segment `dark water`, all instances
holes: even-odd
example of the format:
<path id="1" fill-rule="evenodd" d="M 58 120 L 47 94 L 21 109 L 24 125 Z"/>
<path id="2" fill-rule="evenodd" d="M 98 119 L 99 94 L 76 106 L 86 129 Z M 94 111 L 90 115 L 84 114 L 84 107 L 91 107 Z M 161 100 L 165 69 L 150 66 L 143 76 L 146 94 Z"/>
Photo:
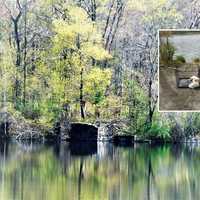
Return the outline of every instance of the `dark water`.
<path id="1" fill-rule="evenodd" d="M 64 143 L 60 145 L 24 144 L 16 143 L 9 143 L 1 142 L 0 147 L 0 199 L 3 200 L 82 200 L 140 200 L 150 199 L 155 200 L 179 200 L 190 200 L 200 199 L 200 148 L 196 147 L 176 146 L 153 146 L 143 145 L 131 147 L 118 147 L 108 143 L 90 144 L 85 145 Z"/>

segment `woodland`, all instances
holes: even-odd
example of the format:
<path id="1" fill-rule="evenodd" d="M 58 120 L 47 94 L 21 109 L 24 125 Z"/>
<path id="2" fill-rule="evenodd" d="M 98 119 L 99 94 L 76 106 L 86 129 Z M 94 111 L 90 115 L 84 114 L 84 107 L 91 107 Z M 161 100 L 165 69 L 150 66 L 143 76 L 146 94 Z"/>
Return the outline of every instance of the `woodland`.
<path id="1" fill-rule="evenodd" d="M 1 109 L 7 111 L 17 117 L 22 117 L 29 122 L 52 127 L 63 111 L 67 107 L 69 117 L 71 121 L 95 123 L 97 121 L 117 121 L 121 124 L 122 134 L 135 135 L 146 137 L 178 140 L 183 137 L 198 135 L 200 128 L 200 113 L 158 113 L 158 29 L 198 29 L 200 25 L 200 0 L 194 0 L 64 0 L 0 0 L 0 95 Z"/>

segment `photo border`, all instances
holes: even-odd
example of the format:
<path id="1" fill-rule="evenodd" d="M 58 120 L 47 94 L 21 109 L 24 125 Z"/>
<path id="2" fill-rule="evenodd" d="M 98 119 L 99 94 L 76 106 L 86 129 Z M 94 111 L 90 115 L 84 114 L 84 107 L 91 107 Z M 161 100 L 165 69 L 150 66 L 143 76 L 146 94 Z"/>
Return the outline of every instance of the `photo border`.
<path id="1" fill-rule="evenodd" d="M 195 112 L 199 112 L 200 114 L 200 110 L 160 110 L 160 96 L 159 98 L 160 94 L 160 79 L 159 74 L 160 70 L 159 55 L 160 39 L 160 31 L 172 31 L 176 32 L 174 31 L 187 32 L 185 31 L 192 32 L 190 31 L 196 32 L 200 32 L 200 29 L 191 29 L 185 28 L 187 29 L 158 29 L 157 32 L 157 37 L 158 43 L 157 41 L 158 55 L 157 59 L 158 65 L 158 112 L 163 113 L 171 113 L 175 112 L 177 113 L 190 112 L 188 113 Z"/>

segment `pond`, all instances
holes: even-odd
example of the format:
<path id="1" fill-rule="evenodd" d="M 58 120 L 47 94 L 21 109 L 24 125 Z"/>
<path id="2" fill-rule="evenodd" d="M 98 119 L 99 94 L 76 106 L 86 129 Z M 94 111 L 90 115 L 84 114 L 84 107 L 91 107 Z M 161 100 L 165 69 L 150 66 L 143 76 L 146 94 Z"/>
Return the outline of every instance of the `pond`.
<path id="1" fill-rule="evenodd" d="M 156 146 L 144 145 L 137 145 L 126 147 L 120 146 L 116 146 L 110 143 L 102 143 L 74 144 L 70 143 L 52 144 L 23 143 L 11 142 L 1 142 L 0 147 L 0 199 L 7 200 L 91 200 L 140 200 L 151 199 L 155 200 L 160 199 L 164 200 L 191 199 L 200 199 L 200 184 L 199 180 L 200 176 L 200 147 L 173 145 Z"/>
<path id="2" fill-rule="evenodd" d="M 199 32 L 195 34 L 190 34 L 182 35 L 184 34 L 178 35 L 173 35 L 169 38 L 169 42 L 170 40 L 174 46 L 175 46 L 176 50 L 175 56 L 180 55 L 184 56 L 187 62 L 192 62 L 194 58 L 200 58 L 200 32 Z"/>

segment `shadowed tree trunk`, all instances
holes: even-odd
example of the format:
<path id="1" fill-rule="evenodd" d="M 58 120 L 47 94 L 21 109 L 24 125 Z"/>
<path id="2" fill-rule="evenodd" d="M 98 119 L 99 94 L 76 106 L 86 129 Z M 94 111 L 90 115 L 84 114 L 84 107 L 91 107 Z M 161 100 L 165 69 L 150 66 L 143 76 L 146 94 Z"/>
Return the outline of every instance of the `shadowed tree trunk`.
<path id="1" fill-rule="evenodd" d="M 151 158 L 149 158 L 148 163 L 148 169 L 147 184 L 147 199 L 150 200 L 151 198 L 151 176 L 154 180 L 154 175 L 152 167 Z"/>
<path id="2" fill-rule="evenodd" d="M 83 72 L 84 70 L 82 66 L 81 67 L 82 63 L 82 59 L 81 52 L 79 52 L 80 66 L 81 66 L 80 77 L 80 89 L 79 87 L 80 91 L 80 95 L 79 99 L 80 105 L 80 110 L 81 118 L 83 119 L 85 118 L 85 114 L 84 110 L 85 106 L 85 101 L 83 99 Z M 77 38 L 76 45 L 78 49 L 78 51 L 80 51 L 81 47 L 80 42 L 80 35 L 78 35 Z"/>
<path id="3" fill-rule="evenodd" d="M 22 15 L 22 8 L 20 3 L 19 0 L 16 1 L 19 12 L 16 17 L 12 15 L 11 10 L 7 7 L 6 7 L 10 15 L 10 18 L 13 24 L 14 42 L 15 40 L 16 50 L 16 59 L 15 64 L 17 69 L 19 69 L 21 65 L 21 59 L 22 61 L 21 54 L 21 45 L 19 29 L 19 25 L 20 19 Z M 15 108 L 20 94 L 20 82 L 17 73 L 16 73 L 15 77 L 14 94 L 14 100 Z"/>
<path id="4" fill-rule="evenodd" d="M 85 101 L 83 99 L 83 68 L 81 69 L 80 78 L 80 104 L 81 118 L 83 118 L 84 120 L 85 116 L 84 110 L 85 106 Z"/>
<path id="5" fill-rule="evenodd" d="M 78 200 L 82 199 L 81 198 L 81 183 L 83 175 L 83 158 L 81 158 L 80 165 L 79 173 L 78 182 Z"/>
<path id="6" fill-rule="evenodd" d="M 23 70 L 24 80 L 23 91 L 24 89 L 23 94 L 23 103 L 25 107 L 26 101 L 26 85 L 27 69 L 27 60 L 26 62 L 27 56 L 27 3 L 26 1 L 25 7 L 24 22 L 24 61 Z"/>

